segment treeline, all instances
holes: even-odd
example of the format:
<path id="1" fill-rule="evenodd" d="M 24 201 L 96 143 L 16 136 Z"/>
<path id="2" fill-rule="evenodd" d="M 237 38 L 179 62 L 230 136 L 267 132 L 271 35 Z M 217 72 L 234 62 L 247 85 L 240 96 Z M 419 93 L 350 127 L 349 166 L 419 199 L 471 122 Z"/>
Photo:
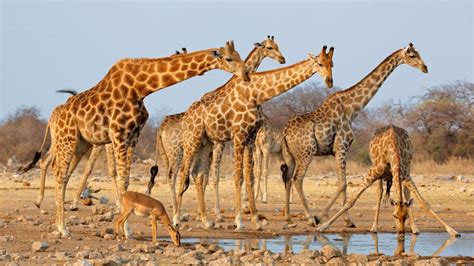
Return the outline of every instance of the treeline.
<path id="1" fill-rule="evenodd" d="M 433 160 L 441 164 L 452 157 L 469 158 L 474 158 L 474 116 L 473 112 L 474 96 L 474 84 L 466 81 L 457 81 L 427 89 L 423 95 L 414 98 L 407 102 L 387 102 L 375 108 L 367 108 L 362 111 L 353 123 L 355 138 L 349 153 L 349 159 L 362 163 L 369 163 L 368 144 L 372 132 L 379 127 L 391 123 L 407 129 L 410 133 L 415 150 L 415 159 L 420 161 L 425 160 Z M 22 107 L 0 122 L 0 163 L 6 163 L 8 159 L 14 157 L 21 162 L 29 160 L 34 152 L 41 146 L 47 120 L 41 118 L 39 110 L 34 107 Z M 282 128 L 288 119 L 292 115 L 310 112 L 316 109 L 334 89 L 328 90 L 315 83 L 310 83 L 297 88 L 264 104 L 263 111 L 276 126 Z M 136 157 L 142 159 L 155 158 L 155 132 L 165 114 L 169 114 L 169 110 L 163 109 L 155 114 L 142 131 L 136 151 Z"/>

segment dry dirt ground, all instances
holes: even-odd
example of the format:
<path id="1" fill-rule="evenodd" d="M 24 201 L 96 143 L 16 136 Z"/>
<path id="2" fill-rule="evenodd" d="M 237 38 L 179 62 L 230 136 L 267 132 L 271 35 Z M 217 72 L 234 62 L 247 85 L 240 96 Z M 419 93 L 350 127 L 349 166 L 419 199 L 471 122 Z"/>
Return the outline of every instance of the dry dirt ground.
<path id="1" fill-rule="evenodd" d="M 79 205 L 79 211 L 70 211 L 66 204 L 66 216 L 72 236 L 68 239 L 60 239 L 53 235 L 55 211 L 54 204 L 54 184 L 52 175 L 47 176 L 45 197 L 40 211 L 33 203 L 37 197 L 39 171 L 35 170 L 20 177 L 8 173 L 0 174 L 0 257 L 10 253 L 9 260 L 14 260 L 23 264 L 62 262 L 81 257 L 77 254 L 84 250 L 92 253 L 91 258 L 96 250 L 108 250 L 116 255 L 124 255 L 139 244 L 148 243 L 151 236 L 151 228 L 147 219 L 137 217 L 132 215 L 129 221 L 136 239 L 125 242 L 123 251 L 115 240 L 103 236 L 113 228 L 113 218 L 103 212 L 114 211 L 115 193 L 112 189 L 111 181 L 104 173 L 96 172 L 90 177 L 89 187 L 101 190 L 94 195 L 98 197 L 104 196 L 109 199 L 109 203 L 101 206 L 96 199 L 93 206 Z M 264 204 L 258 201 L 257 209 L 269 220 L 262 231 L 254 231 L 248 215 L 244 216 L 246 229 L 240 233 L 230 229 L 234 223 L 234 184 L 230 176 L 221 179 L 220 185 L 221 205 L 225 222 L 216 224 L 216 229 L 206 231 L 196 219 L 197 203 L 195 189 L 192 184 L 184 196 L 184 212 L 192 218 L 181 229 L 181 237 L 214 238 L 264 238 L 292 234 L 311 234 L 316 230 L 302 221 L 302 207 L 297 196 L 291 206 L 292 222 L 297 224 L 295 228 L 285 228 L 286 223 L 282 215 L 284 199 L 284 187 L 279 177 L 274 175 L 269 178 L 269 192 L 268 203 Z M 474 231 L 474 176 L 416 176 L 414 179 L 421 193 L 446 222 L 461 233 Z M 318 215 L 336 189 L 338 179 L 333 173 L 305 177 L 304 188 L 313 213 Z M 371 187 L 358 201 L 350 213 L 358 228 L 345 229 L 341 218 L 326 232 L 368 232 L 374 219 L 375 187 Z M 433 218 L 415 203 L 414 212 L 419 229 L 423 232 L 441 232 L 445 229 Z M 159 177 L 151 195 L 162 201 L 171 215 L 170 193 L 163 177 Z M 390 207 L 382 207 L 380 223 L 382 232 L 394 232 L 395 229 Z M 132 174 L 129 190 L 142 192 L 146 185 L 147 175 Z M 362 182 L 361 176 L 352 176 L 348 178 L 348 190 L 349 196 L 359 189 Z M 78 187 L 79 175 L 75 174 L 69 183 L 66 199 L 69 204 Z M 211 179 L 206 195 L 206 201 L 209 212 L 213 218 L 214 193 Z M 36 241 L 46 241 L 50 246 L 45 252 L 32 252 L 32 243 Z M 332 215 L 342 206 L 339 200 L 329 214 Z M 158 236 L 167 237 L 166 231 L 159 225 Z M 161 246 L 167 246 L 170 240 L 163 240 Z M 472 258 L 462 258 L 466 260 L 473 262 Z M 178 262 L 170 258 L 167 262 Z"/>

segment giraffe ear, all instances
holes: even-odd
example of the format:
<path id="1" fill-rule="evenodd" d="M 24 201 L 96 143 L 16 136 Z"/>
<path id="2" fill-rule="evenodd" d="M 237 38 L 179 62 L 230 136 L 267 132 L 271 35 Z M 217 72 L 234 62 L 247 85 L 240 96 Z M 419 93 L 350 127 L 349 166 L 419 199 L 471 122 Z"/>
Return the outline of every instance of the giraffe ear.
<path id="1" fill-rule="evenodd" d="M 257 47 L 262 47 L 263 45 L 264 44 L 260 43 L 257 42 L 253 44 Z"/>
<path id="2" fill-rule="evenodd" d="M 311 59 L 316 59 L 316 56 L 314 54 L 310 53 L 308 53 L 308 58 Z"/>

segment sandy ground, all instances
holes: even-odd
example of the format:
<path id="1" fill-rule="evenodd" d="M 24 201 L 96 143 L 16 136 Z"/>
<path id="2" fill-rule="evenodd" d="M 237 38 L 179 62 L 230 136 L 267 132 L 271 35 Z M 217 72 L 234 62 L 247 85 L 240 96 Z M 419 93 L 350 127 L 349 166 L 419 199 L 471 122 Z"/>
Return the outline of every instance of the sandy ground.
<path id="1" fill-rule="evenodd" d="M 114 249 L 117 240 L 106 240 L 103 236 L 106 228 L 113 228 L 113 222 L 93 220 L 93 211 L 98 207 L 79 205 L 79 211 L 66 211 L 72 238 L 60 240 L 53 235 L 55 211 L 54 204 L 54 184 L 52 176 L 48 176 L 44 201 L 40 211 L 33 203 L 37 196 L 39 171 L 35 170 L 21 177 L 5 173 L 0 175 L 0 236 L 4 236 L 0 244 L 7 253 L 16 255 L 18 260 L 40 263 L 45 263 L 54 256 L 55 252 L 103 249 Z M 291 206 L 292 222 L 297 224 L 295 228 L 287 229 L 282 214 L 284 199 L 284 186 L 276 175 L 269 178 L 269 190 L 268 203 L 264 204 L 258 201 L 257 209 L 269 220 L 262 231 L 254 231 L 248 215 L 243 216 L 246 229 L 240 233 L 230 229 L 234 222 L 234 185 L 230 177 L 222 178 L 220 184 L 221 206 L 225 221 L 216 225 L 216 229 L 206 231 L 196 219 L 197 203 L 195 189 L 192 184 L 184 197 L 184 213 L 189 214 L 191 218 L 181 230 L 182 237 L 215 238 L 261 238 L 292 234 L 309 234 L 315 232 L 315 228 L 308 225 L 302 219 L 302 207 L 297 196 Z M 459 232 L 474 232 L 474 177 L 450 178 L 446 176 L 416 176 L 414 179 L 421 193 L 441 217 Z M 358 201 L 350 213 L 357 228 L 344 228 L 342 219 L 337 220 L 327 232 L 368 232 L 374 219 L 375 187 L 371 187 Z M 313 213 L 318 215 L 337 188 L 337 176 L 330 174 L 306 177 L 304 189 Z M 99 172 L 91 176 L 89 186 L 95 189 L 101 189 L 95 196 L 99 197 L 104 196 L 110 199 L 107 210 L 114 210 L 115 195 L 109 178 Z M 414 212 L 420 232 L 441 232 L 445 230 L 438 222 L 415 203 Z M 127 242 L 131 246 L 150 240 L 151 228 L 148 224 L 148 220 L 132 216 L 129 221 L 137 239 Z M 168 185 L 164 183 L 164 178 L 160 177 L 151 195 L 164 203 L 170 215 L 172 211 L 170 201 Z M 395 229 L 390 207 L 382 207 L 380 222 L 382 232 L 394 232 Z M 142 192 L 146 185 L 147 177 L 134 174 L 131 178 L 130 190 Z M 349 198 L 359 188 L 362 181 L 360 176 L 348 177 Z M 212 180 L 206 194 L 206 202 L 211 218 L 213 218 L 214 195 Z M 70 181 L 66 200 L 70 203 L 77 189 L 79 176 L 75 174 Z M 50 245 L 46 252 L 37 253 L 30 251 L 33 241 L 47 241 Z M 342 205 L 339 200 L 329 214 L 334 214 Z M 166 231 L 159 225 L 158 232 L 159 236 L 167 236 Z M 25 186 L 24 180 L 28 182 L 30 186 Z M 100 203 L 94 199 L 95 206 Z"/>

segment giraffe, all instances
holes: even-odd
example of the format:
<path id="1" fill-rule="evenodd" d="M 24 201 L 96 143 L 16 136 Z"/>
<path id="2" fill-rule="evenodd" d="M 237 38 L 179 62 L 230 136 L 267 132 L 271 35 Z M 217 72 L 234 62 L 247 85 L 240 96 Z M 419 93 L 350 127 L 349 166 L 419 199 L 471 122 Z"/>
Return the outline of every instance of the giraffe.
<path id="1" fill-rule="evenodd" d="M 165 168 L 172 200 L 173 210 L 176 210 L 176 178 L 182 158 L 183 150 L 183 146 L 181 136 L 181 121 L 185 112 L 166 116 L 157 131 L 156 142 L 156 163 L 160 158 Z M 269 57 L 284 65 L 286 59 L 282 54 L 278 45 L 273 36 L 268 35 L 266 39 L 261 42 L 255 43 L 253 49 L 244 61 L 249 73 L 253 73 L 257 70 L 264 58 Z M 218 185 L 219 185 L 219 164 L 213 160 L 211 164 L 212 173 L 211 180 L 214 180 L 216 200 L 215 203 L 215 212 L 218 222 L 223 220 L 220 210 Z M 150 169 L 151 177 L 145 192 L 150 194 L 153 187 L 155 177 L 158 172 L 158 167 L 156 164 Z M 217 151 L 213 153 L 213 157 L 218 157 L 219 163 L 225 146 L 222 144 Z M 231 83 L 227 82 L 223 87 Z"/>
<path id="2" fill-rule="evenodd" d="M 409 215 L 413 233 L 419 233 L 410 207 L 412 203 L 412 199 L 410 199 L 410 192 L 414 194 L 416 201 L 445 227 L 446 231 L 453 237 L 458 237 L 461 235 L 447 224 L 435 213 L 426 200 L 422 197 L 410 175 L 410 168 L 413 152 L 413 148 L 407 131 L 399 127 L 393 125 L 389 125 L 376 130 L 371 139 L 369 151 L 372 162 L 372 165 L 364 179 L 364 185 L 355 195 L 352 199 L 345 204 L 341 210 L 325 223 L 318 227 L 318 231 L 322 232 L 330 226 L 338 217 L 351 208 L 367 188 L 377 181 L 388 178 L 392 178 L 397 187 L 398 197 L 397 201 L 391 200 L 391 203 L 394 207 L 393 216 L 395 220 L 398 234 L 403 235 L 405 231 L 405 221 Z M 371 228 L 376 230 L 378 225 L 378 209 L 377 210 L 374 226 Z M 381 197 L 381 193 L 379 189 L 377 209 L 380 207 Z"/>
<path id="3" fill-rule="evenodd" d="M 89 158 L 80 181 L 80 183 L 70 208 L 70 210 L 74 211 L 78 209 L 77 205 L 87 184 L 87 180 L 90 175 L 97 160 L 104 149 L 104 145 L 93 145 Z M 44 198 L 45 180 L 47 173 L 47 171 L 54 157 L 53 153 L 50 149 L 46 154 L 43 159 L 40 160 L 40 184 L 38 196 L 35 204 L 39 209 Z M 118 191 L 116 180 L 116 173 L 114 159 L 113 149 L 111 144 L 106 144 L 105 147 L 107 155 L 108 169 L 108 175 L 112 178 L 114 189 L 116 193 L 116 205 L 119 206 L 120 197 Z M 69 176 L 71 176 L 80 161 L 73 160 L 69 169 Z M 59 90 L 56 92 L 67 93 L 73 95 L 77 95 L 77 91 L 65 89 L 66 90 Z M 184 46 L 181 53 L 177 49 L 173 55 L 183 54 L 187 54 L 187 50 Z M 20 172 L 24 173 L 33 167 L 31 164 L 25 168 Z M 147 118 L 148 113 L 144 112 L 142 116 Z M 131 161 L 126 164 L 131 166 Z M 61 105 L 55 108 L 62 108 Z M 49 118 L 53 120 L 58 118 Z M 56 114 L 60 112 L 52 112 Z M 138 139 L 134 140 L 138 142 Z M 130 156 L 129 160 L 132 160 Z"/>
<path id="4" fill-rule="evenodd" d="M 64 221 L 64 200 L 70 164 L 74 157 L 80 159 L 92 145 L 112 144 L 117 172 L 117 185 L 120 195 L 127 191 L 130 166 L 131 157 L 140 132 L 148 117 L 143 101 L 146 96 L 156 91 L 201 74 L 213 69 L 219 69 L 239 75 L 246 82 L 250 80 L 248 73 L 243 62 L 235 48 L 234 43 L 230 41 L 224 47 L 199 51 L 191 53 L 156 59 L 122 59 L 113 66 L 102 80 L 92 88 L 75 96 L 70 97 L 60 110 L 55 121 L 50 120 L 47 127 L 45 137 L 50 133 L 54 157 L 52 164 L 56 182 L 56 225 L 61 236 L 70 236 Z M 42 148 L 35 155 L 36 162 L 41 155 Z M 131 236 L 128 230 L 127 236 Z"/>
<path id="5" fill-rule="evenodd" d="M 310 113 L 304 114 L 290 118 L 283 131 L 284 136 L 283 155 L 285 163 L 281 166 L 282 176 L 286 189 L 285 218 L 290 221 L 289 198 L 289 190 L 292 184 L 298 193 L 303 205 L 306 218 L 309 224 L 316 226 L 321 218 L 325 217 L 337 198 L 342 194 L 343 206 L 346 202 L 346 155 L 353 139 L 352 122 L 361 110 L 365 107 L 395 68 L 402 64 L 406 64 L 419 69 L 426 74 L 429 70 L 411 42 L 406 48 L 400 49 L 392 53 L 369 74 L 351 88 L 337 92 L 329 96 L 318 109 Z M 319 217 L 311 216 L 303 190 L 303 180 L 309 164 L 314 156 L 326 156 L 335 155 L 339 184 L 336 192 Z M 346 211 L 345 216 L 346 227 L 356 227 Z"/>
<path id="6" fill-rule="evenodd" d="M 179 188 L 177 198 L 178 207 L 173 219 L 175 224 L 179 223 L 180 212 L 183 194 L 189 185 L 189 174 L 192 163 L 202 169 L 209 157 L 212 150 L 214 161 L 215 157 L 212 146 L 229 140 L 233 141 L 234 155 L 235 206 L 236 210 L 235 222 L 238 230 L 243 229 L 241 203 L 241 197 L 242 175 L 245 179 L 252 219 L 257 229 L 261 229 L 255 206 L 253 188 L 252 149 L 256 133 L 261 123 L 261 117 L 258 106 L 266 101 L 283 93 L 299 84 L 316 73 L 324 77 L 328 87 L 332 87 L 332 59 L 334 47 L 326 54 L 327 47 L 325 45 L 318 56 L 309 54 L 309 58 L 290 66 L 270 71 L 251 74 L 251 82 L 244 84 L 240 78 L 232 79 L 225 88 L 220 88 L 202 97 L 200 101 L 194 102 L 189 108 L 182 119 L 183 161 L 179 174 Z M 202 221 L 208 229 L 214 223 L 207 219 L 204 197 L 205 180 L 203 172 L 198 169 L 199 173 L 193 176 L 198 195 L 199 209 Z"/>
<path id="7" fill-rule="evenodd" d="M 280 162 L 282 161 L 281 153 L 282 149 L 281 145 L 283 137 L 281 130 L 273 126 L 269 120 L 265 115 L 264 117 L 263 124 L 257 132 L 255 140 L 254 163 L 254 174 L 257 181 L 256 198 L 260 195 L 260 199 L 263 203 L 267 203 L 267 186 L 268 170 L 269 156 L 272 154 L 277 154 Z M 261 191 L 260 182 L 263 177 L 263 192 Z M 245 194 L 244 199 L 245 201 L 246 196 Z"/>

